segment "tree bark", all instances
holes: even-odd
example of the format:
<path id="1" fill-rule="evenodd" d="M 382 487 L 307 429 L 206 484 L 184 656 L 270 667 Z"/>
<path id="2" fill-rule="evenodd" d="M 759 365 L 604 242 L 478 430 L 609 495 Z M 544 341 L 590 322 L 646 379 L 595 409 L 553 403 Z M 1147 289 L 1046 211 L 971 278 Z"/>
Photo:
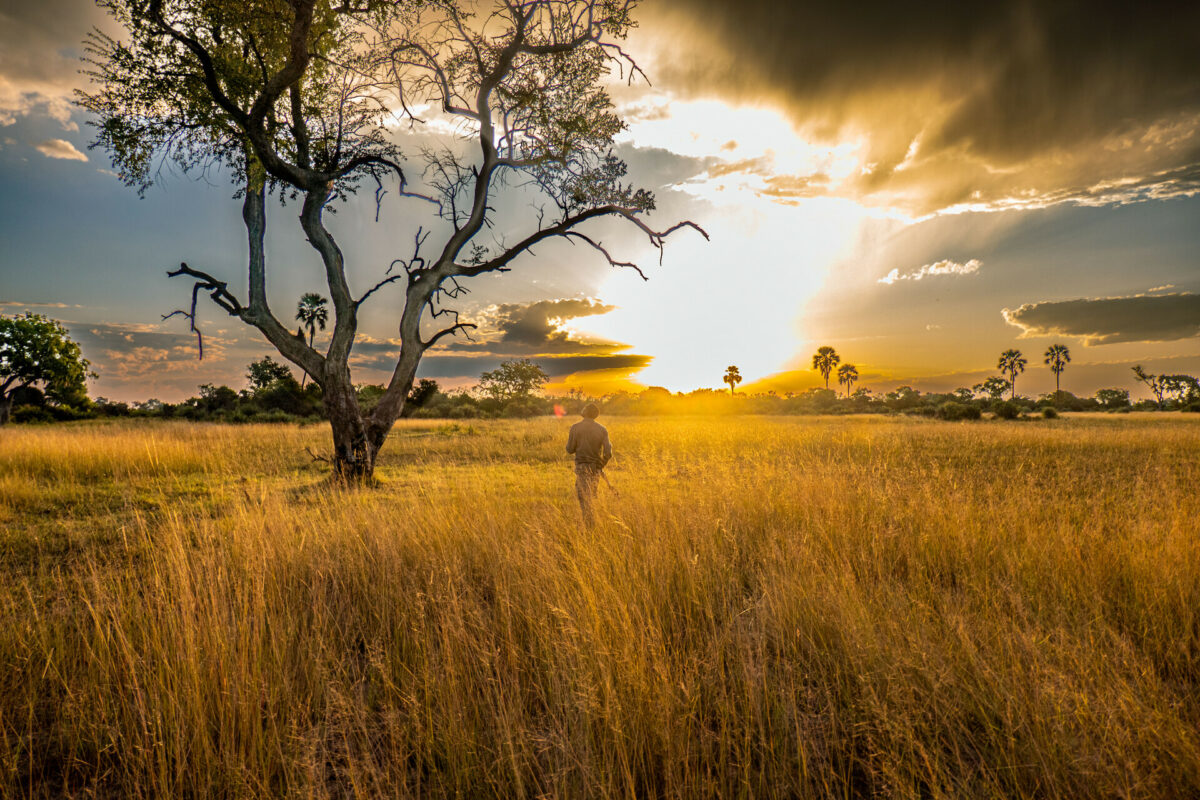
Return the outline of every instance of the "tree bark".
<path id="1" fill-rule="evenodd" d="M 362 414 L 353 384 L 349 381 L 349 371 L 343 367 L 340 375 L 332 377 L 327 374 L 323 387 L 323 404 L 330 423 L 334 446 L 332 464 L 335 476 L 348 482 L 359 482 L 368 480 L 373 477 L 376 457 L 382 442 L 381 437 L 371 435 L 368 425 Z"/>
<path id="2" fill-rule="evenodd" d="M 0 425 L 4 425 L 9 422 L 13 405 L 13 398 L 11 394 L 0 399 Z"/>

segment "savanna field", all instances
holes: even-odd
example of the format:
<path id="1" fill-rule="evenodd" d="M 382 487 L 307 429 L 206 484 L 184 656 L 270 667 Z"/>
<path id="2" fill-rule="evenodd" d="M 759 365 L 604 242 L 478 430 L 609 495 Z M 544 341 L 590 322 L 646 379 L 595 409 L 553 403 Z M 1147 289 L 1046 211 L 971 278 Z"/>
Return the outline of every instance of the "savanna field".
<path id="1" fill-rule="evenodd" d="M 581 528 L 564 441 L 570 420 L 399 423 L 384 450 L 373 488 L 338 488 L 307 452 L 328 449 L 327 427 L 134 422 L 0 428 L 0 796 L 69 797 L 1044 798 L 1195 798 L 1200 790 L 1200 420 L 1179 413 L 960 423 L 881 417 L 603 418 L 617 450 L 596 529 Z"/>

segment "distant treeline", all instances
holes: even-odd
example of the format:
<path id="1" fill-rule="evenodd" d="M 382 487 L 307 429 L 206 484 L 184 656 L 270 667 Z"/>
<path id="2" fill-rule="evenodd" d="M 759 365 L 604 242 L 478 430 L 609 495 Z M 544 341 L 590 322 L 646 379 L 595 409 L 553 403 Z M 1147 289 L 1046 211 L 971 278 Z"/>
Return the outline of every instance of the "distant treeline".
<path id="1" fill-rule="evenodd" d="M 1200 398 L 1187 403 L 1168 400 L 1161 406 L 1150 399 L 1132 403 L 1127 389 L 1105 389 L 1086 399 L 1067 392 L 1049 393 L 1035 399 L 1019 396 L 1012 400 L 977 395 L 967 388 L 948 393 L 923 393 L 908 386 L 880 394 L 861 388 L 847 397 L 822 387 L 789 394 L 736 394 L 709 389 L 676 394 L 657 386 L 638 393 L 619 393 L 597 398 L 576 394 L 560 396 L 530 394 L 503 398 L 467 391 L 442 391 L 434 381 L 423 380 L 414 389 L 405 410 L 406 418 L 437 419 L 524 418 L 553 414 L 576 415 L 586 402 L 597 402 L 605 415 L 721 414 L 904 414 L 952 420 L 977 419 L 988 413 L 1007 419 L 1032 414 L 1051 416 L 1060 411 L 1105 411 L 1114 412 L 1172 410 L 1200 412 Z M 288 422 L 317 422 L 324 419 L 320 387 L 311 383 L 302 388 L 291 375 L 240 392 L 225 386 L 203 385 L 198 395 L 175 404 L 154 400 L 129 404 L 101 398 L 74 406 L 52 404 L 30 392 L 13 412 L 13 422 L 45 422 L 103 417 L 163 418 L 237 423 Z M 383 394 L 383 386 L 365 385 L 359 388 L 359 398 L 368 408 Z"/>

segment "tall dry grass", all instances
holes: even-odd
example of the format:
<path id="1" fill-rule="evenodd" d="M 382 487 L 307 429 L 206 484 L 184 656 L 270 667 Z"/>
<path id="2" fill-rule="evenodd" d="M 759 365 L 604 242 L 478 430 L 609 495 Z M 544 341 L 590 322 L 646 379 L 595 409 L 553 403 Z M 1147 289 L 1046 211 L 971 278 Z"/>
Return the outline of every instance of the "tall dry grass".
<path id="1" fill-rule="evenodd" d="M 0 793 L 11 796 L 230 797 L 1196 797 L 1200 789 L 1200 424 L 1164 417 L 963 424 L 874 419 L 720 419 L 608 420 L 618 452 L 600 526 L 581 530 L 562 449 L 565 422 L 402 425 L 385 451 L 376 489 L 337 490 L 303 451 L 325 445 L 323 428 L 118 425 L 0 430 Z"/>

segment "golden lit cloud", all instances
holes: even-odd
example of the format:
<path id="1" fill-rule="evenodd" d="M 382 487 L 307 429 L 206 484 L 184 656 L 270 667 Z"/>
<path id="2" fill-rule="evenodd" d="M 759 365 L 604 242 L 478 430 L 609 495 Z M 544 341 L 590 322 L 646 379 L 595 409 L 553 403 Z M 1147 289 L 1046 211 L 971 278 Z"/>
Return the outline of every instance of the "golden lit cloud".
<path id="1" fill-rule="evenodd" d="M 87 156 L 74 147 L 72 143 L 62 139 L 49 139 L 35 145 L 35 149 L 47 157 L 54 159 L 88 161 Z"/>
<path id="2" fill-rule="evenodd" d="M 1199 46 L 1200 8 L 1194 4 L 1164 13 L 1129 13 L 1123 4 L 1100 2 L 1076 9 L 1070 4 L 961 4 L 924 15 L 885 1 L 841 5 L 783 4 L 761 0 L 664 0 L 646 8 L 641 41 L 655 53 L 651 67 L 664 93 L 699 101 L 718 97 L 737 109 L 709 115 L 709 124 L 721 130 L 729 117 L 744 118 L 746 107 L 776 107 L 792 121 L 799 150 L 852 145 L 857 168 L 843 177 L 831 171 L 827 191 L 921 214 L 942 210 L 1033 208 L 1064 202 L 1107 204 L 1200 193 L 1200 78 L 1189 55 Z M 780 165 L 775 174 L 803 177 L 819 172 Z M 673 108 L 661 125 L 680 119 Z"/>
<path id="3" fill-rule="evenodd" d="M 977 259 L 971 259 L 964 263 L 959 263 L 946 259 L 933 263 L 924 265 L 912 272 L 901 274 L 898 268 L 894 268 L 886 275 L 877 281 L 882 284 L 891 285 L 899 281 L 919 281 L 929 276 L 969 275 L 977 273 L 983 263 Z"/>

